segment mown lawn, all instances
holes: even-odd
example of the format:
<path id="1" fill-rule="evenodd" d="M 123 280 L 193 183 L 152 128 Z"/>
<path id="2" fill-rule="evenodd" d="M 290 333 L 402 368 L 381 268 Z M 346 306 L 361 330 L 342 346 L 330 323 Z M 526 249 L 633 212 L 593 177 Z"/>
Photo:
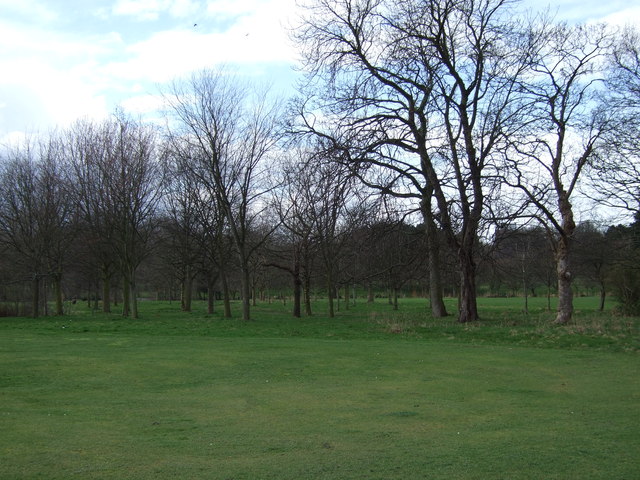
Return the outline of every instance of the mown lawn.
<path id="1" fill-rule="evenodd" d="M 141 321 L 87 313 L 78 305 L 75 312 L 61 319 L 0 319 L 0 479 L 155 479 L 159 478 L 208 479 L 632 479 L 640 477 L 640 392 L 637 320 L 592 313 L 588 304 L 571 327 L 551 327 L 545 311 L 523 315 L 505 300 L 490 299 L 484 306 L 483 322 L 470 326 L 456 325 L 451 318 L 437 321 L 426 316 L 423 302 L 405 302 L 396 313 L 381 301 L 374 307 L 360 303 L 331 320 L 319 314 L 307 319 L 290 319 L 281 304 L 259 305 L 250 324 L 203 315 L 201 304 L 193 314 L 178 313 L 176 305 L 145 303 Z"/>

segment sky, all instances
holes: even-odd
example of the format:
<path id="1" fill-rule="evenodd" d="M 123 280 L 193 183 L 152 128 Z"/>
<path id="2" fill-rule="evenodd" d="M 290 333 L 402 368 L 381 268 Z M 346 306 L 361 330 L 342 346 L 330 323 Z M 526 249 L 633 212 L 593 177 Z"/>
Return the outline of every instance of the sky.
<path id="1" fill-rule="evenodd" d="M 67 125 L 79 118 L 101 119 L 120 108 L 135 115 L 143 115 L 155 110 L 163 85 L 197 70 L 223 65 L 231 65 L 247 76 L 261 83 L 272 84 L 275 91 L 291 92 L 295 80 L 296 48 L 289 38 L 287 29 L 297 19 L 296 0 L 0 0 L 0 144 L 29 134 Z M 558 19 L 574 22 L 606 21 L 617 24 L 632 23 L 640 26 L 640 0 L 556 0 L 550 8 Z M 523 0 L 523 6 L 540 10 L 550 5 L 545 0 Z"/>

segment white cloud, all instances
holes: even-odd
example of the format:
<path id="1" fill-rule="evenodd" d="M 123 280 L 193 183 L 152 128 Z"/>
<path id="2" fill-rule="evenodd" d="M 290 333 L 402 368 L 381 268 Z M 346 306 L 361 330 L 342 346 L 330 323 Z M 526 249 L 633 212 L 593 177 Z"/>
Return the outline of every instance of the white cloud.
<path id="1" fill-rule="evenodd" d="M 25 20 L 28 19 L 30 23 L 37 23 L 50 22 L 55 20 L 58 18 L 58 14 L 42 2 L 37 0 L 22 0 L 18 1 L 14 0 L 0 0 L 0 10 L 18 16 L 23 16 Z"/>
<path id="2" fill-rule="evenodd" d="M 85 117 L 97 119 L 102 118 L 108 113 L 108 106 L 105 98 L 86 86 L 81 82 L 74 82 L 54 71 L 48 69 L 40 72 L 47 77 L 47 84 L 43 86 L 35 83 L 9 84 L 0 85 L 0 95 L 7 95 L 4 99 L 5 106 L 0 111 L 0 135 L 4 137 L 11 133 L 14 137 L 19 131 L 28 132 L 46 131 L 55 127 L 68 125 L 78 118 Z"/>
<path id="3" fill-rule="evenodd" d="M 0 57 L 0 62 L 4 62 L 8 59 L 19 58 L 35 58 L 46 63 L 61 62 L 66 65 L 77 61 L 79 57 L 94 57 L 105 53 L 114 46 L 112 44 L 120 41 L 117 34 L 113 34 L 79 39 L 69 34 L 59 33 L 49 30 L 42 30 L 31 25 L 27 26 L 13 24 L 0 20 L 0 44 L 12 46 L 4 51 Z"/>
<path id="4" fill-rule="evenodd" d="M 55 12 L 44 9 L 38 17 L 51 24 L 16 23 L 16 15 L 0 16 L 0 45 L 12 45 L 0 52 L 0 134 L 0 138 L 13 131 L 28 130 L 45 130 L 56 125 L 65 125 L 79 117 L 99 118 L 106 115 L 118 104 L 132 113 L 149 114 L 157 107 L 159 84 L 184 76 L 195 70 L 224 63 L 250 67 L 251 74 L 262 75 L 274 72 L 271 65 L 291 64 L 295 56 L 281 22 L 284 13 L 291 13 L 294 0 L 262 0 L 210 2 L 209 13 L 205 12 L 205 3 L 191 0 L 118 0 L 113 10 L 106 10 L 104 5 L 95 5 L 87 10 L 94 18 L 99 12 L 103 21 L 99 24 L 117 26 L 113 21 L 113 12 L 137 19 L 167 17 L 178 18 L 193 14 L 195 8 L 200 8 L 200 16 L 194 16 L 199 28 L 191 28 L 191 20 L 184 22 L 190 27 L 179 29 L 152 30 L 168 23 L 144 23 L 133 32 L 125 30 L 86 35 L 81 34 L 82 29 L 55 30 L 57 23 Z M 227 29 L 223 32 L 217 31 L 208 22 L 221 26 L 219 15 L 232 15 L 223 23 Z M 0 13 L 4 6 L 17 6 L 19 2 L 0 0 Z M 24 5 L 35 8 L 39 4 L 34 0 L 25 0 Z M 132 38 L 144 39 L 131 43 L 125 42 Z M 14 7 L 26 13 L 27 8 Z"/>
<path id="5" fill-rule="evenodd" d="M 105 83 L 95 75 L 99 61 L 121 45 L 121 38 L 116 34 L 111 34 L 86 38 L 76 38 L 71 35 L 37 28 L 33 25 L 19 26 L 3 20 L 0 24 L 0 44 L 11 45 L 11 49 L 3 51 L 0 58 L 0 101 L 6 105 L 0 112 L 0 135 L 21 129 L 36 130 L 45 130 L 57 125 L 66 124 L 81 116 L 100 117 L 107 110 L 107 101 L 101 89 Z"/>
<path id="6" fill-rule="evenodd" d="M 225 16 L 235 16 L 245 14 L 259 9 L 265 2 L 259 0 L 246 0 L 242 1 L 232 0 L 217 0 L 209 2 L 207 9 L 207 13 L 212 16 L 222 15 Z M 266 2 L 267 3 L 273 3 L 271 2 Z"/>
<path id="7" fill-rule="evenodd" d="M 0 136 L 21 129 L 41 128 L 43 124 L 64 124 L 79 116 L 99 117 L 107 114 L 117 103 L 132 112 L 144 114 L 155 108 L 159 84 L 187 75 L 192 71 L 221 64 L 239 65 L 253 74 L 278 74 L 297 59 L 297 50 L 288 37 L 286 26 L 297 11 L 294 0 L 110 0 L 77 7 L 77 14 L 66 15 L 63 0 L 0 0 L 0 65 Z M 561 18 L 572 21 L 603 18 L 612 23 L 640 22 L 640 8 L 622 0 L 610 0 L 606 3 L 594 0 L 561 0 L 557 5 Z M 538 8 L 548 0 L 525 0 L 526 4 Z M 74 18 L 83 18 L 86 23 L 75 29 Z M 131 21 L 141 21 L 130 30 Z M 101 20 L 91 24 L 99 13 Z M 120 29 L 108 33 L 105 28 Z"/>
<path id="8" fill-rule="evenodd" d="M 194 13 L 199 9 L 198 4 L 191 0 L 118 0 L 113 9 L 113 13 L 117 15 L 129 16 L 141 21 L 148 21 L 157 20 L 161 14 L 167 13 L 176 18 L 183 18 Z"/>
<path id="9" fill-rule="evenodd" d="M 190 0 L 174 0 L 170 6 L 169 11 L 171 15 L 177 18 L 183 18 L 187 17 L 196 13 L 199 9 L 198 4 Z"/>
<path id="10" fill-rule="evenodd" d="M 182 30 L 160 32 L 145 40 L 129 46 L 125 50 L 127 59 L 113 62 L 105 66 L 103 70 L 109 77 L 130 81 L 139 81 L 162 82 L 169 80 L 182 72 L 199 68 L 206 64 L 204 51 L 209 47 L 207 39 L 192 31 Z"/>
<path id="11" fill-rule="evenodd" d="M 623 26 L 627 25 L 636 26 L 640 26 L 640 6 L 633 6 L 635 7 L 624 8 L 626 9 L 605 16 L 602 20 L 607 23 L 614 25 Z"/>
<path id="12" fill-rule="evenodd" d="M 554 16 L 556 20 L 567 21 L 571 23 L 578 23 L 583 22 L 592 23 L 604 21 L 610 23 L 619 24 L 629 22 L 638 22 L 640 19 L 638 12 L 639 6 L 630 7 L 631 2 L 628 0 L 557 0 L 553 2 L 549 0 L 523 0 L 523 6 L 532 8 L 536 11 L 541 11 L 548 8 L 550 14 Z"/>
<path id="13" fill-rule="evenodd" d="M 198 69 L 222 63 L 229 63 L 245 65 L 255 63 L 293 63 L 296 57 L 296 53 L 281 22 L 281 14 L 274 6 L 294 5 L 292 0 L 278 0 L 274 2 L 254 2 L 263 6 L 241 17 L 224 32 L 205 33 L 205 29 L 194 28 L 162 31 L 153 34 L 144 40 L 128 46 L 124 50 L 127 58 L 107 64 L 103 70 L 109 77 L 158 83 L 164 82 Z M 215 3 L 218 7 L 223 8 L 219 1 Z"/>
<path id="14" fill-rule="evenodd" d="M 165 105 L 165 99 L 160 95 L 145 94 L 137 96 L 131 97 L 124 100 L 119 105 L 126 111 L 133 114 L 140 115 L 154 114 L 162 110 Z"/>
<path id="15" fill-rule="evenodd" d="M 113 13 L 118 15 L 135 17 L 140 20 L 155 20 L 159 17 L 160 9 L 159 0 L 119 0 L 113 8 Z"/>

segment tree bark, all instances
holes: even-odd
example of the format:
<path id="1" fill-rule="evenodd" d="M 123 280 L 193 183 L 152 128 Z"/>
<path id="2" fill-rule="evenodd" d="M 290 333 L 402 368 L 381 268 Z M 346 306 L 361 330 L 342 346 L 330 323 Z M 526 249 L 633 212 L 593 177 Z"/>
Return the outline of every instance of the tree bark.
<path id="1" fill-rule="evenodd" d="M 606 291 L 604 283 L 600 283 L 600 297 L 599 310 L 600 312 L 604 311 L 606 295 Z"/>
<path id="2" fill-rule="evenodd" d="M 56 309 L 56 316 L 60 316 L 64 315 L 63 300 L 62 284 L 61 279 L 61 274 L 54 274 L 53 281 L 55 293 Z"/>
<path id="3" fill-rule="evenodd" d="M 332 318 L 335 316 L 334 305 L 334 288 L 332 279 L 330 273 L 327 277 L 327 291 L 329 303 L 329 317 Z"/>
<path id="4" fill-rule="evenodd" d="M 226 275 L 224 272 L 222 277 L 223 293 L 223 298 L 224 318 L 232 318 L 231 310 L 231 306 L 230 293 L 228 282 Z"/>
<path id="5" fill-rule="evenodd" d="M 111 273 L 107 264 L 103 264 L 101 268 L 102 272 L 102 287 L 103 313 L 111 313 Z"/>
<path id="6" fill-rule="evenodd" d="M 476 294 L 475 269 L 475 262 L 471 253 L 461 250 L 459 253 L 459 261 L 461 269 L 460 286 L 459 314 L 458 323 L 466 323 L 476 321 L 479 319 L 477 308 Z"/>
<path id="7" fill-rule="evenodd" d="M 241 272 L 242 306 L 242 317 L 244 321 L 250 321 L 251 292 L 250 277 L 250 273 L 249 266 L 245 263 L 246 258 L 241 258 L 242 264 Z"/>
<path id="8" fill-rule="evenodd" d="M 566 324 L 571 321 L 573 310 L 572 275 L 570 265 L 570 246 L 572 237 L 576 227 L 573 216 L 572 206 L 568 198 L 568 194 L 563 191 L 559 193 L 558 204 L 562 221 L 562 228 L 556 246 L 556 268 L 558 287 L 558 308 L 555 323 L 560 324 Z"/>
<path id="9" fill-rule="evenodd" d="M 348 284 L 349 283 L 347 283 L 344 288 L 345 296 L 345 310 L 349 310 L 350 306 L 349 304 L 350 300 L 350 288 Z"/>
<path id="10" fill-rule="evenodd" d="M 296 262 L 294 266 L 293 273 L 293 292 L 294 296 L 293 309 L 293 317 L 297 318 L 301 318 L 301 304 L 302 282 L 300 276 L 300 268 L 298 263 Z"/>
<path id="11" fill-rule="evenodd" d="M 209 315 L 214 314 L 215 299 L 214 298 L 215 293 L 214 288 L 214 282 L 210 280 L 208 281 L 207 290 L 207 312 Z"/>
<path id="12" fill-rule="evenodd" d="M 122 295 L 123 293 L 122 310 L 122 316 L 128 317 L 130 314 L 130 292 L 131 294 L 130 285 L 130 281 L 127 274 L 123 275 Z"/>
<path id="13" fill-rule="evenodd" d="M 528 296 L 529 292 L 528 288 L 526 272 L 526 256 L 523 252 L 522 257 L 522 261 L 521 268 L 523 285 L 524 305 L 524 313 L 527 314 L 529 313 L 528 304 Z"/>
<path id="14" fill-rule="evenodd" d="M 570 270 L 569 253 L 569 243 L 567 238 L 563 236 L 558 243 L 556 250 L 557 280 L 558 282 L 558 305 L 555 323 L 560 324 L 566 324 L 571 321 L 573 310 L 573 294 L 571 286 L 572 282 L 572 274 Z"/>
<path id="15" fill-rule="evenodd" d="M 392 300 L 393 310 L 396 311 L 399 309 L 398 298 L 398 291 L 396 287 L 393 287 L 391 291 L 392 293 Z"/>
<path id="16" fill-rule="evenodd" d="M 441 276 L 440 256 L 439 243 L 436 226 L 431 209 L 431 193 L 427 191 L 421 205 L 423 217 L 425 224 L 425 230 L 427 243 L 429 276 L 429 287 L 430 305 L 432 316 L 436 318 L 446 317 L 448 314 L 444 303 Z"/>
<path id="17" fill-rule="evenodd" d="M 37 274 L 34 274 L 32 281 L 32 318 L 39 318 L 39 307 L 40 297 L 39 293 L 40 282 Z"/>
<path id="18" fill-rule="evenodd" d="M 191 312 L 192 306 L 193 277 L 191 274 L 191 270 L 188 266 L 185 273 L 185 277 L 182 282 L 181 297 L 181 310 L 187 312 Z"/>
<path id="19" fill-rule="evenodd" d="M 309 275 L 305 274 L 303 277 L 303 285 L 305 312 L 305 316 L 312 316 L 311 297 L 311 283 Z"/>
<path id="20" fill-rule="evenodd" d="M 135 320 L 139 318 L 138 304 L 137 297 L 137 287 L 136 283 L 135 272 L 131 273 L 130 287 L 131 311 L 132 316 Z"/>

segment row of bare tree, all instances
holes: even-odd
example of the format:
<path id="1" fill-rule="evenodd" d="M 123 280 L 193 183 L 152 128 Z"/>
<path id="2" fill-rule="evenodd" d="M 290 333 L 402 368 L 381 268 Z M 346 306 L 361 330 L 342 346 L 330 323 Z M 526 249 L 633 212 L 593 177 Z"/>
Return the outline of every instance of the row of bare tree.
<path id="1" fill-rule="evenodd" d="M 62 274 L 66 265 L 82 263 L 88 272 L 100 271 L 104 311 L 109 311 L 114 281 L 122 294 L 123 314 L 137 316 L 137 275 L 143 262 L 160 249 L 182 284 L 183 307 L 188 310 L 194 279 L 204 275 L 210 294 L 220 287 L 229 314 L 230 278 L 238 276 L 244 319 L 248 321 L 258 271 L 267 265 L 291 276 L 296 316 L 304 303 L 309 314 L 312 272 L 321 272 L 333 315 L 333 291 L 357 278 L 363 283 L 386 274 L 393 289 L 402 285 L 414 265 L 427 274 L 432 315 L 446 316 L 443 282 L 452 270 L 448 254 L 456 257 L 460 323 L 477 320 L 478 266 L 492 235 L 535 223 L 543 228 L 553 248 L 559 324 L 569 322 L 573 311 L 571 254 L 576 230 L 574 204 L 581 194 L 591 196 L 593 204 L 622 207 L 637 213 L 640 202 L 639 159 L 640 77 L 639 35 L 635 30 L 614 31 L 606 26 L 570 26 L 517 11 L 517 2 L 502 0 L 310 0 L 294 35 L 301 45 L 305 76 L 298 93 L 286 106 L 221 69 L 201 71 L 168 87 L 164 95 L 167 111 L 164 128 L 142 124 L 120 113 L 103 122 L 80 121 L 68 129 L 5 150 L 0 175 L 0 241 L 21 275 L 31 280 L 32 314 L 38 315 L 43 285 L 54 286 L 57 313 L 63 313 Z M 388 225 L 406 225 L 406 221 L 424 225 L 421 259 L 400 248 L 395 252 L 378 248 L 389 239 Z M 345 251 L 356 257 L 379 250 L 378 268 L 345 281 Z M 396 241 L 414 244 L 404 232 Z"/>
<path id="2" fill-rule="evenodd" d="M 155 170 L 154 186 L 163 190 L 162 198 L 147 196 L 136 203 L 147 205 L 149 212 L 127 250 L 139 252 L 132 272 L 127 251 L 126 229 L 117 227 L 130 215 L 105 206 L 118 204 L 112 184 L 123 170 L 107 169 L 89 185 L 86 163 L 83 169 L 59 163 L 56 177 L 49 174 L 49 163 L 6 163 L 5 178 L 21 188 L 9 187 L 7 191 L 20 192 L 23 205 L 12 224 L 5 224 L 5 230 L 17 244 L 5 237 L 0 294 L 3 301 L 24 299 L 25 291 L 12 292 L 6 285 L 25 283 L 25 276 L 37 279 L 31 291 L 34 295 L 31 312 L 38 315 L 38 306 L 46 306 L 46 299 L 37 299 L 40 291 L 53 285 L 56 313 L 63 314 L 63 298 L 94 297 L 94 307 L 111 312 L 111 299 L 122 300 L 123 314 L 137 315 L 135 285 L 141 285 L 142 291 L 171 299 L 179 296 L 184 311 L 191 311 L 192 294 L 206 292 L 210 314 L 219 289 L 225 316 L 231 317 L 231 299 L 242 283 L 241 265 L 232 236 L 213 198 L 171 163 Z M 348 309 L 352 286 L 368 292 L 368 301 L 388 292 L 390 302 L 398 309 L 398 294 L 423 295 L 430 269 L 424 254 L 426 246 L 426 225 L 413 225 L 373 198 L 363 198 L 359 185 L 332 168 L 336 164 L 301 164 L 289 159 L 262 219 L 248 228 L 250 300 L 276 293 L 286 298 L 293 292 L 293 316 L 312 315 L 312 294 L 328 295 L 330 316 L 334 314 L 334 302 L 345 298 L 344 307 Z M 556 293 L 554 261 L 547 231 L 542 228 L 510 225 L 499 228 L 491 241 L 480 241 L 477 278 L 483 295 L 523 295 L 526 309 L 529 296 L 546 294 L 551 309 L 551 295 Z M 573 262 L 582 292 L 600 291 L 603 308 L 606 292 L 614 290 L 631 308 L 638 299 L 638 278 L 632 274 L 638 257 L 637 223 L 632 227 L 615 227 L 606 232 L 589 223 L 577 226 Z M 443 266 L 443 287 L 449 295 L 457 295 L 456 254 L 444 245 L 438 262 Z M 23 254 L 25 245 L 47 245 L 58 249 L 34 257 Z M 45 217 L 65 227 L 40 229 Z M 80 131 L 85 141 L 90 130 L 86 123 Z M 36 229 L 25 229 L 27 219 Z M 134 191 L 121 195 L 130 199 Z"/>
<path id="3" fill-rule="evenodd" d="M 457 252 L 461 289 L 459 322 L 477 320 L 476 272 L 479 243 L 487 217 L 501 221 L 516 216 L 536 219 L 550 231 L 555 254 L 559 302 L 557 323 L 568 323 L 573 311 L 570 256 L 572 238 L 576 227 L 573 205 L 586 172 L 598 172 L 596 189 L 606 201 L 621 195 L 632 209 L 638 209 L 638 128 L 640 69 L 638 33 L 630 29 L 619 33 L 605 25 L 575 26 L 557 23 L 547 16 L 521 12 L 519 3 L 508 0 L 317 0 L 307 3 L 306 15 L 295 34 L 303 49 L 303 68 L 308 74 L 297 109 L 298 130 L 322 137 L 343 154 L 342 160 L 366 184 L 385 193 L 410 198 L 421 205 L 429 237 L 431 272 L 438 273 L 436 230 L 444 231 L 450 248 Z M 430 281 L 433 315 L 445 315 L 436 275 Z"/>

